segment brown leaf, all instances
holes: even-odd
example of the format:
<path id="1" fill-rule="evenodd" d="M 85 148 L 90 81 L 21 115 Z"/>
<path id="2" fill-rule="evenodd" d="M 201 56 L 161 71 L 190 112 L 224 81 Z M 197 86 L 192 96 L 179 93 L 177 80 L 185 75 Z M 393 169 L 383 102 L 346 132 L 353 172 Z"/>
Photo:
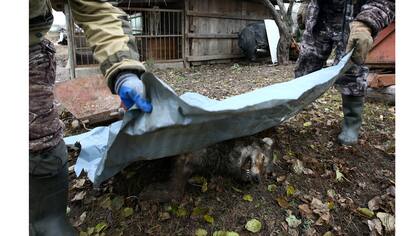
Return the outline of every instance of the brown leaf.
<path id="1" fill-rule="evenodd" d="M 387 190 L 387 194 L 392 195 L 390 196 L 395 197 L 395 186 L 390 186 Z"/>
<path id="2" fill-rule="evenodd" d="M 296 160 L 293 164 L 293 168 L 292 166 L 294 173 L 295 173 L 299 175 L 302 174 L 304 169 L 303 162 L 299 160 Z"/>
<path id="3" fill-rule="evenodd" d="M 387 213 L 379 212 L 378 212 L 376 216 L 379 218 L 382 223 L 382 224 L 387 232 L 390 232 L 395 230 L 395 217 L 392 215 Z"/>
<path id="4" fill-rule="evenodd" d="M 375 197 L 368 202 L 368 207 L 371 211 L 375 211 L 378 210 L 380 205 L 382 201 L 380 197 L 378 196 Z"/>
<path id="5" fill-rule="evenodd" d="M 83 179 L 76 179 L 75 181 L 75 185 L 74 183 L 73 188 L 78 188 L 78 189 L 82 188 L 86 180 L 82 178 Z"/>
<path id="6" fill-rule="evenodd" d="M 167 212 L 161 212 L 163 213 L 159 213 L 159 217 L 158 219 L 159 221 L 163 221 L 167 220 L 171 218 L 170 214 Z"/>
<path id="7" fill-rule="evenodd" d="M 380 235 L 382 235 L 382 225 L 380 220 L 376 218 L 372 220 L 368 220 L 368 224 L 370 231 L 374 231 L 378 233 Z"/>
<path id="8" fill-rule="evenodd" d="M 308 168 L 304 168 L 303 171 L 304 174 L 307 175 L 313 175 L 314 173 L 314 171 Z"/>
<path id="9" fill-rule="evenodd" d="M 280 207 L 284 208 L 288 208 L 289 206 L 289 204 L 287 200 L 283 197 L 278 197 L 276 200 Z"/>
<path id="10" fill-rule="evenodd" d="M 83 200 L 86 194 L 86 192 L 84 191 L 80 191 L 82 192 L 77 193 L 73 198 L 71 201 L 71 202 L 81 200 Z"/>
<path id="11" fill-rule="evenodd" d="M 312 210 L 310 209 L 308 204 L 302 204 L 298 206 L 299 209 L 302 216 L 307 217 L 311 215 L 312 215 Z"/>
<path id="12" fill-rule="evenodd" d="M 75 222 L 73 224 L 74 227 L 77 227 L 84 223 L 84 222 L 86 218 L 86 211 L 84 211 L 79 217 L 79 219 Z"/>
<path id="13" fill-rule="evenodd" d="M 313 212 L 318 214 L 321 215 L 327 212 L 329 212 L 329 209 L 327 204 L 322 203 L 322 201 L 316 198 L 313 198 L 311 204 L 311 208 L 313 211 Z"/>
<path id="14" fill-rule="evenodd" d="M 284 176 L 278 176 L 276 179 L 277 182 L 283 182 L 286 178 L 286 176 L 282 175 Z"/>

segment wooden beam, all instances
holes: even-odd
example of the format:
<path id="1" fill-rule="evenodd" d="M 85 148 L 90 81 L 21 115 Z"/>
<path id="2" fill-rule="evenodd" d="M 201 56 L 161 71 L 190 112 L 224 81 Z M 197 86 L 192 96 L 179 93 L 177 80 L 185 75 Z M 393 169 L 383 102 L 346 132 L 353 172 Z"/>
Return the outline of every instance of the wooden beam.
<path id="1" fill-rule="evenodd" d="M 181 43 L 182 43 L 182 57 L 184 61 L 184 67 L 189 68 L 190 68 L 190 63 L 189 63 L 187 58 L 190 54 L 190 50 L 189 39 L 187 36 L 187 35 L 189 32 L 189 16 L 186 14 L 189 10 L 189 0 L 184 0 L 184 11 L 182 15 L 182 25 L 183 39 Z"/>
<path id="2" fill-rule="evenodd" d="M 240 16 L 229 15 L 217 13 L 208 13 L 204 12 L 190 11 L 188 9 L 187 14 L 187 16 L 204 17 L 212 18 L 229 19 L 247 20 L 256 21 L 260 21 L 264 20 L 263 18 L 253 17 L 245 17 L 238 15 Z"/>
<path id="3" fill-rule="evenodd" d="M 219 60 L 222 59 L 232 59 L 244 57 L 244 55 L 238 54 L 226 54 L 222 55 L 215 55 L 197 56 L 191 56 L 187 57 L 187 59 L 189 62 L 200 61 Z"/>
<path id="4" fill-rule="evenodd" d="M 68 42 L 68 59 L 70 67 L 70 79 L 74 79 L 76 76 L 75 68 L 76 66 L 75 55 L 75 51 L 74 30 L 74 23 L 72 17 L 72 15 L 67 1 L 64 5 L 64 10 L 66 21 L 67 30 Z"/>
<path id="5" fill-rule="evenodd" d="M 204 34 L 188 33 L 187 36 L 188 38 L 203 39 L 237 39 L 239 37 L 238 34 Z"/>

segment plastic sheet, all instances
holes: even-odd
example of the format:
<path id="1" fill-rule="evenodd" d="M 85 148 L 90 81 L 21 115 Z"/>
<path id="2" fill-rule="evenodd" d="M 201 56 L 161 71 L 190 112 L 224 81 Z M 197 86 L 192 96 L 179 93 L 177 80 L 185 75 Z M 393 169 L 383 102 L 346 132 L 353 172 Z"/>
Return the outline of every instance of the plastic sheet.
<path id="1" fill-rule="evenodd" d="M 337 65 L 323 69 L 290 81 L 276 84 L 222 100 L 215 100 L 196 93 L 188 93 L 178 96 L 170 87 L 150 73 L 143 74 L 142 79 L 147 89 L 147 96 L 153 104 L 153 112 L 149 114 L 143 113 L 136 109 L 132 109 L 126 113 L 123 120 L 114 123 L 107 127 L 98 127 L 84 134 L 65 138 L 66 144 L 73 144 L 79 140 L 82 148 L 75 167 L 76 175 L 80 174 L 82 170 L 86 171 L 90 180 L 96 185 L 111 177 L 133 162 L 141 160 L 149 160 L 176 155 L 199 149 L 229 139 L 252 135 L 280 124 L 300 111 L 315 100 L 334 84 L 335 80 L 346 71 L 350 55 L 346 55 Z"/>

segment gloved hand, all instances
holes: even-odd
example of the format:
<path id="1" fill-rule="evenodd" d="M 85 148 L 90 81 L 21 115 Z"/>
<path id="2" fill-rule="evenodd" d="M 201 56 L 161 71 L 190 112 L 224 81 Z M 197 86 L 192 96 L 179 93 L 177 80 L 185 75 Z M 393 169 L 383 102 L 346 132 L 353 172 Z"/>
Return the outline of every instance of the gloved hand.
<path id="1" fill-rule="evenodd" d="M 145 88 L 143 82 L 139 79 L 137 75 L 133 73 L 124 73 L 119 75 L 116 81 L 115 86 L 115 90 L 120 97 L 123 103 L 127 109 L 131 108 L 135 103 L 138 108 L 147 113 L 150 113 L 152 110 L 152 105 L 145 100 Z"/>
<path id="2" fill-rule="evenodd" d="M 359 65 L 363 64 L 367 56 L 367 55 L 371 48 L 373 43 L 373 40 L 370 28 L 362 22 L 358 21 L 353 21 L 350 25 L 350 35 L 348 40 L 346 52 L 350 52 L 354 47 L 354 51 L 352 57 L 353 62 Z"/>

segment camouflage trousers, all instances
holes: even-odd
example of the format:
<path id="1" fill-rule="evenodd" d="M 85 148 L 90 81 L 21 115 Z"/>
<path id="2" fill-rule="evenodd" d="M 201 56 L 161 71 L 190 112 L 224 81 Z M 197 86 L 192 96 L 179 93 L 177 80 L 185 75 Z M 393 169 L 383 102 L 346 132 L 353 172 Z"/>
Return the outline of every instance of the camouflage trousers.
<path id="1" fill-rule="evenodd" d="M 312 32 L 304 31 L 303 38 L 300 48 L 300 53 L 295 70 L 295 78 L 302 76 L 323 68 L 333 49 L 335 48 L 335 59 L 334 64 L 338 62 L 345 54 L 346 45 L 348 37 L 346 32 L 343 37 L 341 30 L 335 30 L 339 27 L 331 27 L 325 26 L 316 28 Z M 369 71 L 367 67 L 363 65 L 357 65 L 353 64 L 343 77 L 340 78 L 336 81 L 335 86 L 343 95 L 359 96 L 363 96 L 366 94 L 367 84 L 367 75 Z"/>
<path id="2" fill-rule="evenodd" d="M 59 120 L 59 116 L 56 108 L 54 104 L 54 95 L 53 91 L 55 80 L 55 72 L 56 68 L 55 55 L 55 50 L 53 45 L 49 40 L 44 40 L 39 43 L 29 47 L 29 150 L 31 154 L 39 153 L 53 148 L 59 144 L 63 136 L 63 123 Z"/>

